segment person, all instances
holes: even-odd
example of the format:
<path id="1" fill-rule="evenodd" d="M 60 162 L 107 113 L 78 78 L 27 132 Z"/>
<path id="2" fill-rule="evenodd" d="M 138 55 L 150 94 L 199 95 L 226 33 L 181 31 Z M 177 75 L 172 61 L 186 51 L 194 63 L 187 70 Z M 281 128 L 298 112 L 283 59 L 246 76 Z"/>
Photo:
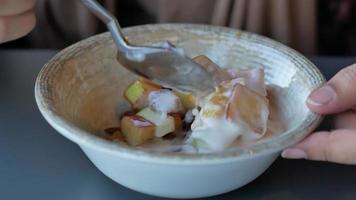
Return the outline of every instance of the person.
<path id="1" fill-rule="evenodd" d="M 356 85 L 356 64 L 344 68 L 340 71 L 324 85 L 312 92 L 306 102 L 307 106 L 313 111 L 322 114 L 336 114 L 335 121 L 336 130 L 316 132 L 297 144 L 284 150 L 281 157 L 295 159 L 304 159 L 326 161 L 347 164 L 356 164 Z M 35 0 L 0 0 L 0 43 L 2 43 L 22 37 L 29 33 L 35 26 L 36 20 L 34 8 L 35 4 Z M 215 20 L 220 21 L 226 20 L 226 16 L 220 16 L 218 11 L 215 15 L 218 15 Z M 312 51 L 313 47 L 308 45 L 303 47 L 306 51 Z M 227 8 L 225 4 L 222 3 L 218 9 L 223 10 Z M 309 28 L 309 33 L 314 34 L 314 28 Z M 238 26 L 238 22 L 231 22 L 229 23 L 234 23 Z M 235 1 L 242 3 L 247 1 Z M 226 0 L 220 2 L 228 2 L 230 1 Z M 287 33 L 286 38 L 290 38 Z M 170 16 L 166 14 L 161 16 Z M 196 6 L 195 2 L 192 6 Z M 234 14 L 238 15 L 238 12 Z"/>
<path id="2" fill-rule="evenodd" d="M 36 19 L 34 11 L 35 0 L 23 0 L 19 1 L 15 0 L 16 1 L 8 0 L 0 0 L 0 43 L 2 43 L 19 38 L 27 34 L 35 27 Z"/>

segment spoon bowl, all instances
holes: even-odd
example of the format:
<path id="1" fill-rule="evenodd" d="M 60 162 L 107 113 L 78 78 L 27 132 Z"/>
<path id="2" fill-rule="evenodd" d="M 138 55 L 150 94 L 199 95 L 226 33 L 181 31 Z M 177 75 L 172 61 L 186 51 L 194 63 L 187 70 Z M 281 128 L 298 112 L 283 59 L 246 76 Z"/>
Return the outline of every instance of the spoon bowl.
<path id="1" fill-rule="evenodd" d="M 110 31 L 113 38 L 118 49 L 117 58 L 118 62 L 120 63 L 129 70 L 152 81 L 164 86 L 191 92 L 197 96 L 204 96 L 210 93 L 214 90 L 214 86 L 220 81 L 202 67 L 194 62 L 184 54 L 183 50 L 177 48 L 169 42 L 165 42 L 160 45 L 155 47 L 151 46 L 147 46 L 131 45 L 125 38 L 117 19 L 104 8 L 95 0 L 81 0 L 82 3 L 100 19 L 105 23 Z"/>

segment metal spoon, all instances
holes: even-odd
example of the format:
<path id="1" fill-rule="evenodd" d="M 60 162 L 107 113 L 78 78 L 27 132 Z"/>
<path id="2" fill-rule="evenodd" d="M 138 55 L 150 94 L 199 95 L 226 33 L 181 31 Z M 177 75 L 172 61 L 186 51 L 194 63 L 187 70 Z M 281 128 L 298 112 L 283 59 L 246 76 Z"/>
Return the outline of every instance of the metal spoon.
<path id="1" fill-rule="evenodd" d="M 137 74 L 160 84 L 164 86 L 192 92 L 196 95 L 203 96 L 213 91 L 214 89 L 215 81 L 213 75 L 208 72 L 198 64 L 194 63 L 191 59 L 184 55 L 182 51 L 173 46 L 171 43 L 167 42 L 158 47 L 144 46 L 139 46 L 131 45 L 125 38 L 122 32 L 119 24 L 116 18 L 104 8 L 95 0 L 81 0 L 82 3 L 99 18 L 105 23 L 110 31 L 118 50 L 117 57 L 118 62 L 128 69 Z"/>

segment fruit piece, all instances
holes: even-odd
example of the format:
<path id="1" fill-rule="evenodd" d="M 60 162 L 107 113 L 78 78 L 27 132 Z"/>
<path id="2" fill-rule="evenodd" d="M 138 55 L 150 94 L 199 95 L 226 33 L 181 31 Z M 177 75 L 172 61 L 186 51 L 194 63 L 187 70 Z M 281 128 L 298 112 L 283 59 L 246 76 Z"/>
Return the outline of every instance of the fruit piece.
<path id="1" fill-rule="evenodd" d="M 219 66 L 207 57 L 203 55 L 199 55 L 201 56 L 194 57 L 192 60 L 196 63 L 203 67 L 205 70 L 214 75 L 215 81 L 216 79 L 218 83 L 222 82 L 222 81 L 231 79 L 230 75 L 226 71 L 222 70 Z"/>
<path id="2" fill-rule="evenodd" d="M 198 128 L 206 126 L 204 122 L 203 124 L 204 119 L 210 118 L 215 119 L 223 118 L 227 115 L 225 114 L 226 110 L 226 106 L 228 102 L 228 101 L 224 102 L 222 101 L 218 101 L 214 100 L 220 97 L 220 96 L 224 96 L 224 93 L 217 90 L 216 91 L 205 98 L 204 104 L 200 105 L 202 106 L 200 111 L 196 110 L 192 110 L 196 112 L 192 114 L 195 116 L 193 123 L 191 125 L 191 129 L 194 130 Z M 220 99 L 225 99 L 226 98 L 222 98 Z"/>
<path id="3" fill-rule="evenodd" d="M 174 113 L 170 115 L 174 118 L 175 130 L 181 130 L 183 127 L 183 122 L 181 117 L 180 114 L 176 113 Z"/>
<path id="4" fill-rule="evenodd" d="M 148 107 L 141 110 L 141 111 L 137 113 L 137 115 L 142 117 L 151 122 L 156 126 L 155 135 L 157 137 L 161 137 L 167 134 L 175 131 L 175 121 L 173 117 L 168 115 L 159 113 L 154 111 Z"/>
<path id="5" fill-rule="evenodd" d="M 201 110 L 197 113 L 194 114 L 195 118 L 191 126 L 191 129 L 194 130 L 198 128 L 208 126 L 204 123 L 205 119 L 206 119 L 212 118 L 210 119 L 226 119 L 226 116 L 227 106 L 231 97 L 233 89 L 230 82 L 225 82 L 216 87 L 216 91 L 212 93 L 206 97 L 201 105 Z"/>
<path id="6" fill-rule="evenodd" d="M 169 90 L 165 89 L 161 89 L 161 90 L 151 92 L 148 97 L 149 105 L 152 110 L 163 114 L 174 113 L 183 112 L 184 110 L 183 106 L 178 96 L 173 92 Z"/>
<path id="7" fill-rule="evenodd" d="M 224 115 L 225 110 L 225 106 L 220 105 L 216 104 L 209 103 L 204 106 L 201 111 L 201 115 L 204 117 L 214 118 L 218 118 Z"/>
<path id="8" fill-rule="evenodd" d="M 161 137 L 167 134 L 175 131 L 175 122 L 173 117 L 168 115 L 167 114 L 167 118 L 162 121 L 158 124 L 157 125 L 156 131 L 155 133 L 156 137 Z"/>
<path id="9" fill-rule="evenodd" d="M 128 144 L 134 146 L 140 145 L 153 138 L 154 138 L 155 127 L 152 123 L 140 116 L 135 115 L 133 116 L 126 116 L 122 118 L 121 123 L 121 130 Z"/>
<path id="10" fill-rule="evenodd" d="M 183 106 L 186 110 L 189 110 L 195 108 L 197 105 L 197 101 L 196 99 L 191 93 L 187 92 L 180 91 L 174 90 L 174 92 L 179 98 Z"/>
<path id="11" fill-rule="evenodd" d="M 233 80 L 237 80 L 238 79 L 243 80 L 243 82 L 245 82 L 246 87 L 255 92 L 263 96 L 266 96 L 267 94 L 265 83 L 264 73 L 263 69 L 257 68 L 253 69 L 245 70 L 231 69 L 227 70 L 227 71 L 233 79 Z"/>
<path id="12" fill-rule="evenodd" d="M 125 140 L 123 134 L 121 132 L 119 127 L 110 127 L 112 128 L 108 128 L 103 131 L 107 134 L 105 134 L 105 138 L 109 140 L 114 140 L 123 141 Z"/>
<path id="13" fill-rule="evenodd" d="M 217 89 L 216 91 L 207 97 L 207 101 L 206 102 L 203 106 L 200 112 L 202 117 L 217 118 L 223 117 L 226 111 L 226 105 L 228 104 L 229 94 L 226 94 L 226 91 L 219 90 Z"/>
<path id="14" fill-rule="evenodd" d="M 137 113 L 137 115 L 142 117 L 156 125 L 157 124 L 158 124 L 167 117 L 164 116 L 166 115 L 153 111 L 151 108 L 147 107 L 143 109 Z"/>
<path id="15" fill-rule="evenodd" d="M 196 63 L 200 65 L 209 72 L 213 74 L 219 72 L 221 70 L 220 67 L 207 57 L 203 55 L 199 55 L 199 56 L 194 57 L 192 60 Z"/>
<path id="16" fill-rule="evenodd" d="M 148 102 L 147 99 L 150 92 L 155 91 L 160 89 L 160 86 L 157 85 L 152 83 L 147 80 L 142 79 L 137 81 L 136 81 L 129 86 L 124 93 L 125 98 L 129 101 L 134 108 L 136 108 L 140 109 L 146 106 L 147 106 Z"/>
<path id="17" fill-rule="evenodd" d="M 269 112 L 268 105 L 268 100 L 264 97 L 251 90 L 244 86 L 237 84 L 234 89 L 233 93 L 233 97 L 228 105 L 227 112 L 227 118 L 238 123 L 244 122 L 248 124 L 254 132 L 263 135 L 266 131 Z"/>

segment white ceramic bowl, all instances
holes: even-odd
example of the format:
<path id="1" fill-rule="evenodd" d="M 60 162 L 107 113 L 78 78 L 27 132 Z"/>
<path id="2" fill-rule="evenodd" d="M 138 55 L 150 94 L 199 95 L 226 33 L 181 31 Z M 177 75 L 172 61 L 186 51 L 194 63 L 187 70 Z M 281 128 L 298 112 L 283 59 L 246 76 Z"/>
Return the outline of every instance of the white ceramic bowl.
<path id="1" fill-rule="evenodd" d="M 313 64 L 297 52 L 281 44 L 264 37 L 232 29 L 202 25 L 176 24 L 163 24 L 132 27 L 124 30 L 125 34 L 132 43 L 141 44 L 155 44 L 168 40 L 177 46 L 182 47 L 188 56 L 206 55 L 222 67 L 236 67 L 240 68 L 257 67 L 264 67 L 266 74 L 266 82 L 279 88 L 270 91 L 272 102 L 276 107 L 286 131 L 274 137 L 262 140 L 252 145 L 241 148 L 235 148 L 222 152 L 206 154 L 192 154 L 162 153 L 140 150 L 106 140 L 99 134 L 102 129 L 119 124 L 118 115 L 128 109 L 128 105 L 123 98 L 122 94 L 127 85 L 137 78 L 118 64 L 115 59 L 115 47 L 108 33 L 103 34 L 92 37 L 75 44 L 63 50 L 48 62 L 41 71 L 36 82 L 35 93 L 38 106 L 45 119 L 61 134 L 79 145 L 84 152 L 100 171 L 115 181 L 128 188 L 148 194 L 165 197 L 184 198 L 205 197 L 224 193 L 238 188 L 252 181 L 266 170 L 276 158 L 282 149 L 302 139 L 314 129 L 321 120 L 320 116 L 309 111 L 305 104 L 305 100 L 310 92 L 324 82 L 324 78 Z"/>

